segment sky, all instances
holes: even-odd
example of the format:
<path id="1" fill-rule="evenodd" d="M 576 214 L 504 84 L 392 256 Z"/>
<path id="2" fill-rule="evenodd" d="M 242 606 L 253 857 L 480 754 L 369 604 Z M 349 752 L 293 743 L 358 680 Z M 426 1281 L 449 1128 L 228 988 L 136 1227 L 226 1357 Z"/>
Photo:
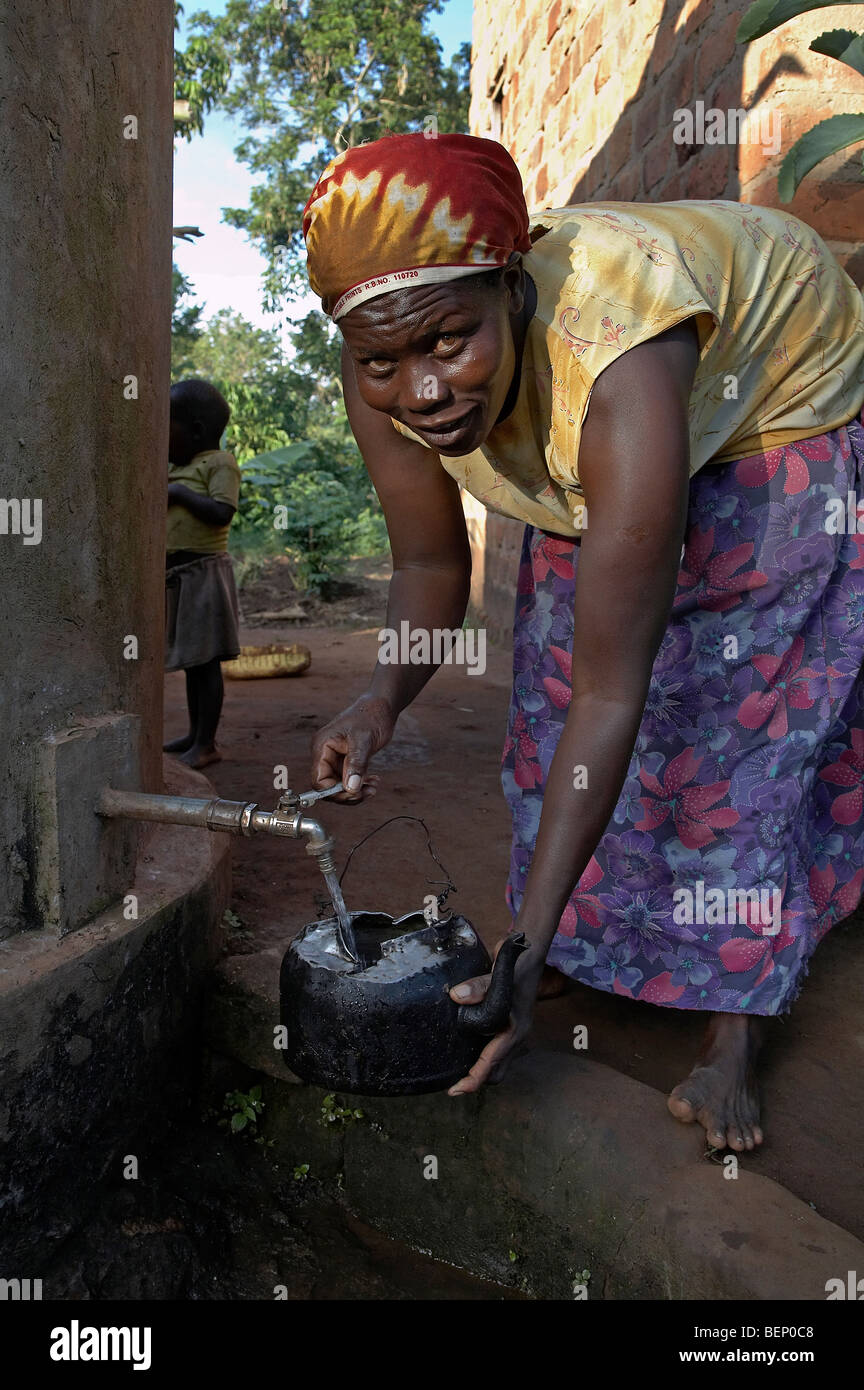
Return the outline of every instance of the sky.
<path id="1" fill-rule="evenodd" d="M 205 234 L 192 243 L 174 240 L 174 259 L 180 270 L 192 281 L 196 302 L 203 305 L 205 319 L 221 309 L 233 308 L 258 327 L 277 328 L 278 320 L 262 312 L 260 280 L 265 261 L 243 232 L 222 223 L 221 208 L 248 206 L 250 189 L 256 181 L 246 167 L 235 159 L 233 151 L 244 133 L 238 121 L 216 111 L 205 117 L 203 136 L 175 141 L 173 226 L 197 226 Z M 449 60 L 463 42 L 471 40 L 472 0 L 446 0 L 441 14 L 431 16 L 429 27 L 441 43 L 445 60 Z M 201 9 L 215 15 L 225 12 L 226 0 L 184 0 L 185 11 L 174 43 L 184 47 L 187 19 Z M 293 301 L 287 312 L 296 317 L 320 303 L 311 294 L 307 300 Z"/>

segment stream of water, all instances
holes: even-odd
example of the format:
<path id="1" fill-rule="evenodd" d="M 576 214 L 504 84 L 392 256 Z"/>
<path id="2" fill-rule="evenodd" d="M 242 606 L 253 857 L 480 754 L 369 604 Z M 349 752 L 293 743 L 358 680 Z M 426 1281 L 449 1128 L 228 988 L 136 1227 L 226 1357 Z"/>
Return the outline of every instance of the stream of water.
<path id="1" fill-rule="evenodd" d="M 324 876 L 328 891 L 334 910 L 338 924 L 341 943 L 346 956 L 355 961 L 359 959 L 356 941 L 339 882 L 335 871 L 325 871 Z"/>

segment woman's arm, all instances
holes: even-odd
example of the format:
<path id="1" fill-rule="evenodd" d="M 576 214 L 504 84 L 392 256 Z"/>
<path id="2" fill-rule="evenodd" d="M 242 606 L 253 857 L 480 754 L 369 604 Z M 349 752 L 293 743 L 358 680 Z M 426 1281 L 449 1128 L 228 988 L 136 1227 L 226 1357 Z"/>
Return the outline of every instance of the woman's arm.
<path id="1" fill-rule="evenodd" d="M 352 359 L 343 347 L 343 389 L 348 419 L 384 511 L 393 559 L 393 571 L 388 592 L 386 627 L 399 631 L 402 620 L 415 630 L 452 630 L 462 628 L 470 587 L 471 555 L 458 485 L 445 471 L 437 453 L 397 432 L 388 416 L 365 405 L 357 390 Z M 317 736 L 313 750 L 313 776 L 318 787 L 357 776 L 356 793 L 371 755 L 388 741 L 397 717 L 429 680 L 439 663 L 402 665 L 377 663 L 367 691 Z"/>
<path id="2" fill-rule="evenodd" d="M 679 571 L 689 494 L 688 402 L 698 358 L 696 332 L 689 322 L 627 352 L 601 375 L 594 387 L 580 447 L 579 470 L 587 506 L 587 528 L 582 537 L 576 584 L 571 703 L 547 781 L 533 859 L 515 926 L 525 932 L 530 946 L 517 965 L 517 992 L 513 1027 L 492 1041 L 458 1091 L 476 1090 L 529 1028 L 534 986 L 565 906 L 609 822 L 624 781 L 640 723 L 653 663 L 668 621 Z M 573 775 L 576 768 L 585 768 L 585 786 Z"/>
<path id="3" fill-rule="evenodd" d="M 568 900 L 608 824 L 624 782 L 643 711 L 653 663 L 667 625 L 680 566 L 689 492 L 688 400 L 699 353 L 695 330 L 687 324 L 627 352 L 603 373 L 595 385 L 580 448 L 580 478 L 585 494 L 588 524 L 582 539 L 577 575 L 570 707 L 546 786 L 541 821 L 518 924 L 545 955 Z M 574 789 L 574 768 L 586 768 L 585 788 Z"/>
<path id="4" fill-rule="evenodd" d="M 393 572 L 388 593 L 387 626 L 398 630 L 400 621 L 407 619 L 412 627 L 426 630 L 462 628 L 470 589 L 471 559 L 466 526 L 457 483 L 445 471 L 437 453 L 397 432 L 388 416 L 367 406 L 358 393 L 351 356 L 343 347 L 343 388 L 348 418 L 384 512 L 393 557 Z M 377 664 L 369 690 L 388 699 L 396 715 L 413 700 L 437 668 L 437 664 L 402 666 Z"/>

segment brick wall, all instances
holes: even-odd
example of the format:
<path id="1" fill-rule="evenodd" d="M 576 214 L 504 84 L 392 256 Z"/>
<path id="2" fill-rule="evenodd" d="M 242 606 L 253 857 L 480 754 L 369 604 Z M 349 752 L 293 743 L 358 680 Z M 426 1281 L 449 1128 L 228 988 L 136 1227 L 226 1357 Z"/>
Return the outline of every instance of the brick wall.
<path id="1" fill-rule="evenodd" d="M 860 28 L 864 7 L 830 6 L 794 19 L 752 45 L 736 44 L 733 34 L 748 5 L 722 0 L 513 0 L 475 0 L 470 122 L 473 134 L 494 136 L 510 150 L 522 174 L 529 210 L 600 200 L 663 201 L 720 197 L 777 207 L 776 174 L 783 157 L 800 134 L 823 117 L 864 108 L 864 81 L 845 65 L 807 50 L 813 36 L 835 28 Z M 858 284 L 864 283 L 864 191 L 860 146 L 817 167 L 803 182 L 789 209 L 819 230 Z M 499 632 L 511 621 L 519 525 L 491 517 L 487 523 L 482 582 L 475 579 L 474 606 L 487 614 L 491 628 Z M 747 135 L 765 132 L 769 146 L 779 118 L 781 146 L 776 154 L 751 138 L 736 143 L 680 145 L 673 140 L 676 110 L 694 107 L 698 100 L 707 108 L 748 111 Z M 480 558 L 475 539 L 475 569 Z"/>
<path id="2" fill-rule="evenodd" d="M 776 170 L 795 139 L 817 120 L 841 112 L 862 110 L 864 81 L 847 66 L 808 51 L 810 39 L 827 29 L 859 25 L 864 8 L 836 5 L 802 16 L 750 45 L 735 44 L 734 32 L 747 6 L 724 0 L 580 0 L 520 0 L 508 7 L 496 0 L 475 0 L 470 128 L 474 134 L 495 134 L 512 154 L 522 173 L 530 209 L 603 199 L 645 201 L 719 197 L 776 205 Z M 859 149 L 845 158 L 839 156 L 807 177 L 790 207 L 847 255 L 863 236 L 864 198 Z M 751 120 L 781 119 L 781 149 L 775 154 L 752 142 L 687 147 L 673 142 L 674 110 L 693 106 L 698 99 L 711 108 L 747 110 Z M 492 95 L 500 87 L 500 135 Z"/>
<path id="3" fill-rule="evenodd" d="M 516 591 L 515 583 L 524 529 L 522 524 L 489 511 L 468 493 L 463 492 L 462 496 L 472 553 L 472 577 L 469 615 L 472 622 L 485 628 L 489 639 L 500 646 L 511 642 Z"/>

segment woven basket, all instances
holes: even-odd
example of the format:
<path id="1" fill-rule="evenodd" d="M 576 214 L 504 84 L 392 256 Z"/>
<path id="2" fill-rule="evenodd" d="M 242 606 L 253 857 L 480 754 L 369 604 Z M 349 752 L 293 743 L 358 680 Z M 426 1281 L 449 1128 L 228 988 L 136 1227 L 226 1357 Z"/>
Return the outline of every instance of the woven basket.
<path id="1" fill-rule="evenodd" d="M 231 679 L 244 679 L 267 678 L 296 675 L 305 670 L 311 664 L 311 653 L 307 647 L 297 644 L 271 644 L 262 646 L 242 646 L 238 658 L 222 663 L 222 670 L 225 676 Z"/>

